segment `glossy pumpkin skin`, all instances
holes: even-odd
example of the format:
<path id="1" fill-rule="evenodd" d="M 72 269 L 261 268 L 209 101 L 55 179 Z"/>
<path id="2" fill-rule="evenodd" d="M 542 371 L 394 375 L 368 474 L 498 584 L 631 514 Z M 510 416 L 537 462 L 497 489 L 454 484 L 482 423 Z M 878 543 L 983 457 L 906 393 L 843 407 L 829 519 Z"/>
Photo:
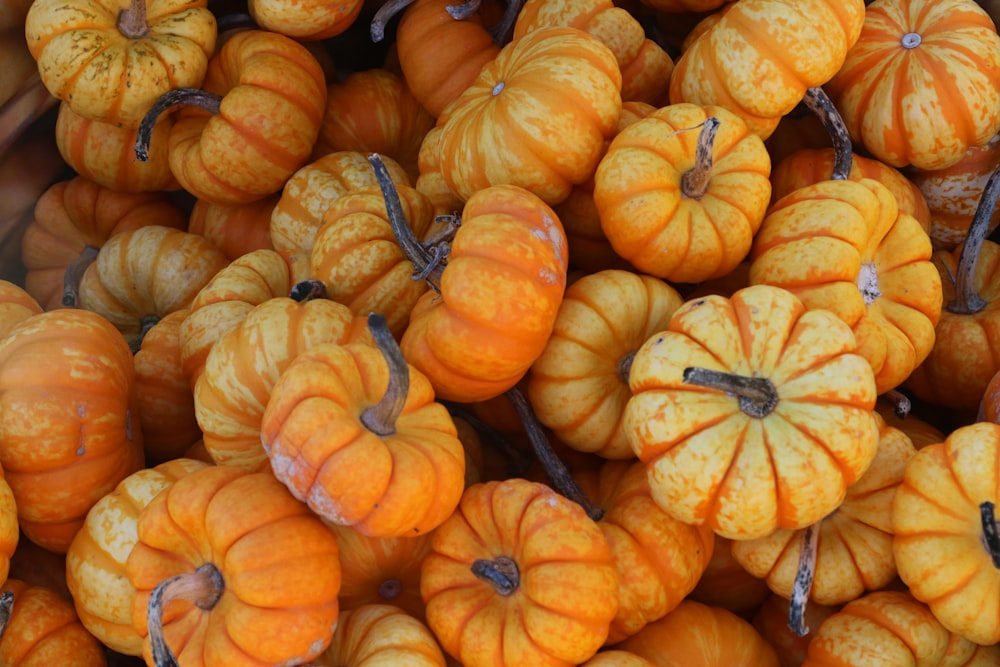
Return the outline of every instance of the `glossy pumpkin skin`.
<path id="1" fill-rule="evenodd" d="M 166 194 L 160 192 L 140 193 L 119 193 L 80 176 L 53 184 L 39 197 L 34 210 L 34 219 L 25 229 L 20 254 L 28 272 L 25 278 L 25 288 L 47 311 L 61 306 L 64 275 L 68 266 L 89 246 L 100 247 L 114 234 L 150 225 L 157 225 L 181 229 L 187 227 L 187 216 L 181 208 L 169 201 Z"/>
<path id="2" fill-rule="evenodd" d="M 125 126 L 137 126 L 142 117 L 159 96 L 172 89 L 201 85 L 216 44 L 217 28 L 215 18 L 203 0 L 160 0 L 147 5 L 145 31 L 132 35 L 118 24 L 119 14 L 130 6 L 123 1 L 76 0 L 70 3 L 45 0 L 32 4 L 25 21 L 25 36 L 46 88 L 58 99 L 66 101 L 75 112 L 88 118 Z"/>
<path id="3" fill-rule="evenodd" d="M 810 309 L 785 289 L 756 285 L 736 292 L 729 300 L 715 295 L 688 301 L 675 313 L 668 329 L 650 338 L 636 353 L 629 378 L 633 396 L 625 411 L 625 428 L 636 455 L 646 464 L 654 499 L 662 508 L 683 521 L 706 525 L 730 540 L 762 538 L 779 528 L 798 529 L 822 519 L 842 502 L 848 486 L 858 480 L 871 462 L 877 449 L 878 427 L 873 411 L 876 397 L 872 367 L 857 353 L 854 335 L 833 313 Z M 772 410 L 760 417 L 744 411 L 735 395 L 682 382 L 685 367 L 697 367 L 770 380 L 778 399 Z"/>
<path id="4" fill-rule="evenodd" d="M 721 107 L 673 103 L 628 126 L 615 136 L 594 175 L 594 198 L 603 231 L 617 253 L 640 271 L 675 282 L 694 283 L 727 275 L 745 258 L 770 201 L 770 160 L 761 138 L 749 131 L 741 118 Z M 690 196 L 682 179 L 696 164 L 696 150 L 701 126 L 710 116 L 720 120 L 712 149 L 712 163 L 707 190 L 700 196 Z"/>
<path id="5" fill-rule="evenodd" d="M 237 325 L 221 337 L 208 353 L 203 371 L 194 384 L 195 414 L 203 432 L 206 449 L 217 464 L 237 466 L 249 471 L 269 468 L 267 455 L 261 444 L 261 422 L 273 388 L 279 377 L 297 355 L 313 347 L 325 342 L 344 343 L 354 340 L 370 340 L 365 318 L 355 317 L 346 306 L 322 298 L 300 303 L 286 297 L 275 297 L 257 306 Z"/>
<path id="6" fill-rule="evenodd" d="M 523 189 L 512 186 L 494 186 L 476 193 L 464 206 L 460 226 L 452 242 L 448 262 L 441 276 L 441 293 L 427 292 L 418 300 L 400 344 L 408 361 L 430 379 L 437 397 L 466 403 L 495 397 L 514 386 L 523 377 L 543 349 L 551 333 L 566 284 L 567 252 L 565 235 L 557 216 L 542 200 Z"/>
<path id="7" fill-rule="evenodd" d="M 672 103 L 684 102 L 725 107 L 742 117 L 751 131 L 766 139 L 773 131 L 780 118 L 792 110 L 809 88 L 824 85 L 840 69 L 849 49 L 859 37 L 865 15 L 865 3 L 861 0 L 811 0 L 790 5 L 782 0 L 751 0 L 733 5 L 682 53 L 676 64 L 670 83 L 670 99 Z"/>
<path id="8" fill-rule="evenodd" d="M 194 459 L 178 458 L 151 468 L 139 470 L 122 480 L 113 491 L 99 500 L 88 513 L 84 524 L 74 538 L 66 554 L 65 577 L 79 618 L 88 631 L 110 648 L 125 655 L 139 656 L 142 652 L 142 638 L 132 626 L 132 599 L 136 591 L 127 578 L 126 563 L 129 553 L 138 540 L 136 529 L 139 514 L 154 496 L 180 478 L 207 465 Z"/>
<path id="9" fill-rule="evenodd" d="M 917 451 L 903 431 L 888 426 L 880 419 L 880 438 L 877 452 L 870 466 L 858 481 L 848 487 L 845 498 L 835 511 L 820 521 L 813 582 L 809 594 L 809 600 L 827 606 L 844 604 L 870 591 L 886 588 L 897 575 L 892 550 L 892 525 L 891 508 L 896 489 L 902 480 L 906 465 Z M 779 530 L 770 535 L 756 540 L 734 541 L 732 548 L 734 557 L 748 572 L 767 581 L 771 590 L 787 599 L 791 598 L 800 558 L 803 531 Z"/>
<path id="10" fill-rule="evenodd" d="M 205 91 L 222 96 L 220 113 L 214 115 L 189 105 L 179 110 L 169 136 L 169 158 L 171 170 L 184 189 L 197 197 L 220 203 L 249 202 L 279 191 L 291 175 L 308 161 L 322 121 L 326 98 L 325 75 L 318 61 L 305 46 L 281 34 L 260 30 L 246 30 L 231 36 L 211 60 L 203 84 Z M 283 119 L 279 125 L 271 121 L 276 118 Z"/>
<path id="11" fill-rule="evenodd" d="M 78 618 L 71 603 L 52 590 L 41 586 L 34 586 L 18 579 L 7 579 L 2 588 L 2 592 L 11 592 L 14 597 L 12 611 L 0 644 L 0 664 L 22 667 L 63 664 L 84 667 L 104 667 L 108 664 L 104 648 L 96 638 L 87 631 Z"/>
<path id="12" fill-rule="evenodd" d="M 878 394 L 899 386 L 930 353 L 935 343 L 935 328 L 941 316 L 943 299 L 940 274 L 932 261 L 931 241 L 914 217 L 900 211 L 895 198 L 885 186 L 871 178 L 858 181 L 824 181 L 795 190 L 772 205 L 754 241 L 751 253 L 750 284 L 768 284 L 785 288 L 798 295 L 809 308 L 824 308 L 838 315 L 856 334 L 859 353 L 867 359 L 874 370 Z"/>
<path id="13" fill-rule="evenodd" d="M 50 550 L 64 553 L 91 506 L 117 485 L 120 480 L 143 466 L 142 437 L 136 414 L 133 357 L 122 336 L 103 318 L 87 311 L 62 309 L 36 315 L 21 323 L 0 345 L 0 461 L 17 503 L 20 526 L 30 539 Z"/>
<path id="14" fill-rule="evenodd" d="M 427 605 L 427 621 L 445 651 L 468 667 L 513 665 L 574 666 L 591 658 L 604 641 L 618 605 L 618 575 L 603 533 L 578 505 L 561 497 L 545 485 L 518 479 L 472 485 L 464 494 L 458 510 L 434 532 L 431 553 L 423 560 L 420 591 Z M 519 587 L 506 597 L 471 572 L 476 559 L 492 560 L 502 556 L 515 561 L 519 572 Z"/>
<path id="15" fill-rule="evenodd" d="M 633 458 L 634 454 L 622 426 L 622 414 L 631 395 L 628 385 L 628 369 L 635 351 L 652 335 L 666 328 L 672 315 L 683 302 L 679 293 L 665 282 L 650 276 L 623 270 L 612 269 L 584 276 L 568 287 L 558 312 L 552 334 L 528 376 L 528 397 L 537 417 L 567 446 L 611 459 Z"/>
<path id="16" fill-rule="evenodd" d="M 231 466 L 210 466 L 184 476 L 150 501 L 140 514 L 137 526 L 138 541 L 129 554 L 126 565 L 129 580 L 136 591 L 132 607 L 133 626 L 144 638 L 143 655 L 149 665 L 151 658 L 147 633 L 147 605 L 152 589 L 166 578 L 181 573 L 190 573 L 206 563 L 213 563 L 221 572 L 225 587 L 213 608 L 203 609 L 180 599 L 167 604 L 164 614 L 164 637 L 180 664 L 195 666 L 216 665 L 304 664 L 318 655 L 330 640 L 339 614 L 337 598 L 340 582 L 337 545 L 334 536 L 306 506 L 294 499 L 270 473 L 250 473 Z"/>
<path id="17" fill-rule="evenodd" d="M 136 340 L 142 329 L 142 320 L 149 316 L 161 318 L 175 311 L 188 307 L 196 295 L 228 262 L 222 252 L 204 237 L 164 226 L 148 225 L 142 228 L 113 235 L 102 248 L 94 262 L 86 270 L 79 285 L 79 307 L 98 313 L 114 324 L 129 342 Z"/>
<path id="18" fill-rule="evenodd" d="M 945 168 L 960 160 L 969 146 L 985 145 L 1000 130 L 1000 38 L 988 14 L 974 0 L 880 0 L 867 6 L 861 34 L 827 89 L 845 121 L 852 138 L 876 158 L 896 167 L 911 165 L 923 169 Z"/>
<path id="19" fill-rule="evenodd" d="M 997 502 L 1000 491 L 996 486 L 1000 467 L 1000 424 L 981 422 L 955 429 L 944 442 L 922 448 L 907 466 L 902 484 L 897 490 L 893 505 L 893 550 L 900 577 L 915 598 L 926 603 L 937 618 L 946 628 L 978 644 L 988 645 L 1000 642 L 1000 570 L 994 567 L 982 540 L 982 525 L 979 504 L 985 501 Z"/>
<path id="20" fill-rule="evenodd" d="M 643 630 L 620 643 L 616 648 L 634 653 L 651 661 L 658 667 L 680 667 L 697 664 L 706 667 L 720 667 L 739 664 L 748 667 L 778 667 L 779 663 L 776 652 L 747 621 L 726 610 L 685 599 L 666 616 L 646 626 Z"/>
<path id="21" fill-rule="evenodd" d="M 461 198 L 467 200 L 476 192 L 492 185 L 511 184 L 527 189 L 551 206 L 567 198 L 572 186 L 590 179 L 604 150 L 604 142 L 614 134 L 621 111 L 621 74 L 612 51 L 596 38 L 576 28 L 548 27 L 535 30 L 508 44 L 450 106 L 441 124 L 441 173 L 448 186 Z"/>
<path id="22" fill-rule="evenodd" d="M 351 610 L 342 611 L 330 646 L 312 664 L 316 667 L 358 666 L 384 664 L 404 664 L 410 667 L 445 667 L 445 658 L 432 632 L 420 621 L 399 608 L 389 605 L 370 604 Z"/>

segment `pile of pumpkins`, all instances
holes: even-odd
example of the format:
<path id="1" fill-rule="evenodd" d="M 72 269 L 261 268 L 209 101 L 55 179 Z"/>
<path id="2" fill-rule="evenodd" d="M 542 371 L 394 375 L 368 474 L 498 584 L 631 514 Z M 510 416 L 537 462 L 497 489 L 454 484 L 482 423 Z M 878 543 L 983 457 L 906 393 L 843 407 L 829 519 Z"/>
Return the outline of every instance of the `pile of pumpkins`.
<path id="1" fill-rule="evenodd" d="M 992 234 L 1000 221 L 1000 44 L 994 3 L 962 0 L 427 0 L 177 1 L 1 0 L 0 165 L 0 646 L 0 665 L 292 666 L 447 665 L 472 667 L 1000 665 L 1000 259 Z"/>

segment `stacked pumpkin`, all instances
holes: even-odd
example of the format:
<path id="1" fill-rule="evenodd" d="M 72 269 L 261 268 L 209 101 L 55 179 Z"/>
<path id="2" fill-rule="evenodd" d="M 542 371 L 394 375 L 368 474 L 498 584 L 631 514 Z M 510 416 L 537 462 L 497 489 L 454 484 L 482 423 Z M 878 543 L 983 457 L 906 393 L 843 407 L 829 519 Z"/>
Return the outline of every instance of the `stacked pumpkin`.
<path id="1" fill-rule="evenodd" d="M 0 294 L 0 664 L 298 665 L 409 664 L 491 665 L 1000 665 L 1000 547 L 994 504 L 1000 499 L 1000 374 L 992 317 L 1000 108 L 1000 38 L 989 12 L 971 0 L 735 0 L 647 0 L 619 7 L 603 0 L 405 1 L 248 2 L 242 15 L 204 2 L 108 5 L 92 0 L 35 0 L 2 18 L 22 32 L 53 111 L 3 104 L 1 173 L 16 173 L 29 155 L 46 157 L 4 208 L 19 267 L 4 264 Z"/>

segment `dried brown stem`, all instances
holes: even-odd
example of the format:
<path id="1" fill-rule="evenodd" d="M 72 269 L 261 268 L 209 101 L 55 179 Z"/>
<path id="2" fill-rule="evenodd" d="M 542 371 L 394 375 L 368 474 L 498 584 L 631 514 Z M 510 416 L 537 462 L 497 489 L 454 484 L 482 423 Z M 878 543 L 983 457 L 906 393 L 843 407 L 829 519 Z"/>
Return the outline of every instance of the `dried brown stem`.
<path id="1" fill-rule="evenodd" d="M 749 377 L 736 374 L 694 367 L 684 368 L 682 379 L 684 383 L 722 391 L 734 395 L 738 398 L 741 410 L 747 415 L 760 418 L 768 415 L 778 403 L 778 396 L 774 385 L 766 378 Z"/>
<path id="2" fill-rule="evenodd" d="M 989 501 L 984 501 L 980 506 L 981 522 L 983 534 L 983 540 L 984 546 L 989 554 L 995 568 L 1000 569 L 1000 537 L 995 516 L 995 506 L 993 502 Z"/>
<path id="3" fill-rule="evenodd" d="M 789 608 L 788 627 L 796 636 L 803 637 L 809 633 L 809 629 L 804 622 L 805 609 L 809 598 L 814 578 L 816 566 L 820 528 L 819 524 L 813 524 L 805 528 L 802 532 L 802 540 L 798 568 L 794 582 Z"/>
<path id="4" fill-rule="evenodd" d="M 987 303 L 975 289 L 975 277 L 982 246 L 986 239 L 1000 192 L 1000 166 L 991 175 L 984 188 L 961 250 L 955 280 L 955 290 L 956 298 L 945 306 L 950 313 L 970 315 L 977 313 L 984 309 Z"/>
<path id="5" fill-rule="evenodd" d="M 367 429 L 380 436 L 389 436 L 396 432 L 396 422 L 403 410 L 409 390 L 409 368 L 400 348 L 388 327 L 384 316 L 372 312 L 368 317 L 369 330 L 389 368 L 389 379 L 386 392 L 378 403 L 365 409 L 361 415 L 361 422 Z"/>
<path id="6" fill-rule="evenodd" d="M 495 591 L 502 596 L 509 596 L 517 590 L 520 584 L 520 575 L 516 562 L 511 558 L 504 556 L 499 556 L 492 560 L 482 559 L 475 560 L 471 567 L 472 572 L 476 578 L 491 584 Z"/>
<path id="7" fill-rule="evenodd" d="M 414 2 L 414 0 L 387 0 L 376 12 L 370 24 L 370 36 L 373 42 L 377 43 L 384 39 L 386 26 L 395 16 L 401 12 L 408 6 Z"/>
<path id="8" fill-rule="evenodd" d="M 145 114 L 139 125 L 134 149 L 137 159 L 142 162 L 148 161 L 149 145 L 153 129 L 160 116 L 167 111 L 181 105 L 195 106 L 214 114 L 219 112 L 222 97 L 213 93 L 194 88 L 179 88 L 167 92 L 158 99 Z"/>
<path id="9" fill-rule="evenodd" d="M 709 117 L 704 122 L 700 130 L 696 146 L 695 164 L 691 169 L 684 173 L 681 179 L 681 192 L 683 197 L 691 199 L 699 200 L 707 193 L 712 174 L 714 141 L 720 122 L 717 117 Z"/>
<path id="10" fill-rule="evenodd" d="M 61 299 L 62 305 L 72 308 L 78 307 L 79 302 L 79 290 L 81 281 L 86 270 L 96 259 L 99 253 L 99 248 L 87 244 L 80 255 L 69 265 L 64 273 L 63 286 L 63 291 Z"/>
<path id="11" fill-rule="evenodd" d="M 834 165 L 831 180 L 848 180 L 853 162 L 853 146 L 845 122 L 833 103 L 821 87 L 808 88 L 803 99 L 804 105 L 817 115 L 830 137 L 834 151 Z"/>
<path id="12" fill-rule="evenodd" d="M 117 19 L 117 29 L 124 36 L 129 39 L 139 39 L 149 34 L 149 25 L 147 19 L 146 0 L 131 0 L 130 7 L 119 12 Z"/>
<path id="13" fill-rule="evenodd" d="M 170 600 L 181 599 L 191 601 L 202 610 L 211 610 L 221 597 L 225 587 L 224 580 L 221 573 L 213 563 L 206 563 L 198 568 L 192 573 L 187 573 L 168 578 L 155 587 L 149 599 L 147 610 L 147 626 L 152 652 L 154 667 L 179 667 L 176 659 L 167 645 L 163 633 L 163 612 Z"/>

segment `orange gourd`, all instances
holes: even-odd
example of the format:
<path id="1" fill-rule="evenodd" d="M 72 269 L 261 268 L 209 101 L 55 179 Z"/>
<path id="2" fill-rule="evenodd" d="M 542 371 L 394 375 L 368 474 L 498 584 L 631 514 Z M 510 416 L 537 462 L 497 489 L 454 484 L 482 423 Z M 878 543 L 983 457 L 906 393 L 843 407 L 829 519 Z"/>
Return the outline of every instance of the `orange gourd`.
<path id="1" fill-rule="evenodd" d="M 316 667 L 361 667 L 379 664 L 404 664 L 410 667 L 446 667 L 445 658 L 433 634 L 421 621 L 409 615 L 401 609 L 388 605 L 371 604 L 341 612 L 336 631 L 328 648 L 310 664 Z"/>
<path id="2" fill-rule="evenodd" d="M 1 589 L 0 605 L 6 605 L 9 612 L 0 642 L 0 664 L 14 666 L 70 664 L 81 667 L 105 667 L 108 663 L 103 647 L 97 639 L 87 631 L 78 618 L 71 603 L 49 588 L 31 585 L 18 579 L 7 579 Z"/>

